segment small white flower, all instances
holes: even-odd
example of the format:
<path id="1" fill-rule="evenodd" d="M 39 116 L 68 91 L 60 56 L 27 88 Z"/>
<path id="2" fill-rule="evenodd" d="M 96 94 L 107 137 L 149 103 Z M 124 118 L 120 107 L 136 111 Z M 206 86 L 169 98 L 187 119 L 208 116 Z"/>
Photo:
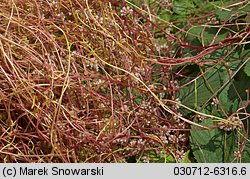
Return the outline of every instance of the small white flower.
<path id="1" fill-rule="evenodd" d="M 175 99 L 176 103 L 174 103 L 173 107 L 175 108 L 173 109 L 177 109 L 176 110 L 180 108 L 179 104 L 181 104 L 181 102 L 179 98 L 177 98 Z"/>
<path id="2" fill-rule="evenodd" d="M 242 124 L 241 120 L 240 119 L 233 116 L 234 117 L 230 117 L 226 120 L 222 121 L 218 124 L 220 129 L 222 129 L 226 131 L 231 131 L 241 126 Z"/>
<path id="3" fill-rule="evenodd" d="M 213 105 L 216 106 L 219 104 L 219 100 L 216 98 L 211 99 L 214 101 L 210 103 Z"/>
<path id="4" fill-rule="evenodd" d="M 200 115 L 197 116 L 199 121 L 202 121 L 205 117 L 206 116 Z"/>
<path id="5" fill-rule="evenodd" d="M 242 155 L 241 151 L 234 151 L 234 157 L 237 158 L 241 158 L 242 156 Z"/>
<path id="6" fill-rule="evenodd" d="M 121 12 L 121 16 L 125 16 L 129 14 L 132 14 L 133 12 L 133 8 L 132 10 L 129 6 L 125 6 L 121 9 L 120 14 Z"/>

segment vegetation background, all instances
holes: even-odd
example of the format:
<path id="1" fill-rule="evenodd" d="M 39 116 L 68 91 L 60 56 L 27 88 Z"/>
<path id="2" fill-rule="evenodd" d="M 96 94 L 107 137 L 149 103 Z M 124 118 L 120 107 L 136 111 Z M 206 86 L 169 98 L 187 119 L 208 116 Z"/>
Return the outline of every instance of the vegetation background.
<path id="1" fill-rule="evenodd" d="M 249 118 L 250 112 L 249 102 L 250 78 L 250 1 L 244 0 L 103 0 L 0 0 L 0 162 L 113 162 L 117 163 L 132 162 L 184 162 L 250 162 Z"/>

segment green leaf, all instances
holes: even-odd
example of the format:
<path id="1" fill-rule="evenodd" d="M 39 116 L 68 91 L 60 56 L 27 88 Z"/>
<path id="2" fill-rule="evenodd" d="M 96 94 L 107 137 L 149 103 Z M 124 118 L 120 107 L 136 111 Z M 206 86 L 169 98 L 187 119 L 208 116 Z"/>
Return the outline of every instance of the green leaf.
<path id="1" fill-rule="evenodd" d="M 187 16 L 190 14 L 191 14 L 191 10 L 195 8 L 195 6 L 193 2 L 194 1 L 187 0 L 189 1 L 177 0 L 173 0 L 173 11 L 177 14 Z"/>
<path id="2" fill-rule="evenodd" d="M 249 4 L 242 7 L 236 7 L 235 9 L 231 10 L 227 9 L 223 9 L 223 7 L 221 7 L 217 6 L 221 9 L 218 11 L 217 11 L 216 15 L 220 20 L 224 21 L 229 19 L 232 20 L 239 18 L 241 16 L 243 16 L 250 12 L 250 6 Z M 236 15 L 233 14 L 238 14 Z M 224 6 L 225 8 L 225 5 Z"/>
<path id="3" fill-rule="evenodd" d="M 246 75 L 243 71 L 244 70 L 240 70 L 236 76 L 233 81 L 233 85 L 231 85 L 228 92 L 229 98 L 230 100 L 234 101 L 235 99 L 239 99 L 239 95 L 244 102 L 247 98 L 247 95 L 246 90 L 249 89 L 250 83 L 250 77 Z"/>
<path id="4" fill-rule="evenodd" d="M 210 45 L 210 43 L 211 43 L 213 39 L 215 44 L 216 44 L 222 41 L 227 37 L 228 33 L 227 33 L 228 31 L 224 29 L 220 29 L 212 27 L 207 27 L 202 34 L 202 40 L 204 45 Z"/>
<path id="5" fill-rule="evenodd" d="M 237 147 L 235 136 L 236 138 L 236 133 L 235 131 L 233 132 L 229 133 L 231 134 L 224 133 L 225 137 L 224 135 L 224 141 L 225 143 L 223 149 L 223 153 L 225 158 L 224 158 L 223 162 L 232 162 L 234 159 L 234 151 L 237 151 L 238 145 Z"/>
<path id="6" fill-rule="evenodd" d="M 249 78 L 250 76 L 250 60 L 249 60 L 244 67 L 244 71 Z"/>
<path id="7" fill-rule="evenodd" d="M 208 162 L 209 163 L 213 162 L 216 163 L 220 162 L 219 163 L 223 162 L 223 138 L 222 131 L 219 129 L 212 129 L 211 131 L 205 130 L 195 130 L 193 126 L 192 128 L 191 133 L 191 147 L 196 160 L 200 163 Z M 212 126 L 211 119 L 207 118 L 203 118 L 202 124 L 206 124 L 208 122 L 209 126 Z"/>
<path id="8" fill-rule="evenodd" d="M 213 71 L 205 73 L 204 77 L 201 77 L 196 80 L 196 83 L 194 82 L 189 85 L 184 87 L 179 90 L 179 93 L 178 98 L 180 99 L 181 103 L 191 108 L 202 106 L 224 83 L 225 79 L 229 78 L 228 77 L 226 69 L 225 69 L 221 67 L 217 67 Z"/>
<path id="9" fill-rule="evenodd" d="M 247 143 L 244 148 L 242 155 L 242 162 L 245 163 L 249 163 L 250 161 L 250 144 L 248 143 Z"/>
<path id="10" fill-rule="evenodd" d="M 187 37 L 191 40 L 197 38 L 195 39 L 199 39 L 200 43 L 200 44 L 206 45 L 210 45 L 210 44 L 213 40 L 215 44 L 220 42 L 224 40 L 227 37 L 228 31 L 224 29 L 220 29 L 213 27 L 207 27 L 195 26 L 197 27 L 193 27 L 188 31 L 189 33 Z M 203 45 L 199 45 L 201 46 Z"/>
<path id="11" fill-rule="evenodd" d="M 238 10 L 229 11 L 225 10 L 221 10 L 216 13 L 217 18 L 221 20 L 222 21 L 228 20 L 228 19 L 232 18 L 232 15 L 236 13 Z"/>
<path id="12" fill-rule="evenodd" d="M 161 17 L 159 18 L 165 21 L 170 21 L 170 15 L 171 15 L 169 11 L 170 10 L 164 9 L 162 10 L 160 10 L 159 14 L 158 12 L 158 16 Z"/>
<path id="13" fill-rule="evenodd" d="M 152 163 L 175 163 L 175 160 L 173 156 L 168 154 L 167 155 L 163 149 L 162 152 L 161 156 L 157 156 L 156 152 L 151 150 L 147 151 L 145 151 L 144 154 L 145 156 L 149 156 L 150 160 L 149 162 Z M 139 162 L 141 162 L 140 160 Z"/>
<path id="14" fill-rule="evenodd" d="M 234 155 L 234 152 L 238 151 L 239 147 L 237 143 L 242 144 L 242 134 L 240 134 L 236 131 L 234 131 L 227 135 L 226 136 L 226 143 L 224 153 L 225 151 L 225 162 L 231 163 L 232 162 L 239 163 L 237 162 L 249 163 L 250 161 L 250 144 L 247 140 L 246 143 L 245 145 L 244 145 L 241 159 L 239 159 L 237 160 Z"/>
<path id="15" fill-rule="evenodd" d="M 185 152 L 185 156 L 183 160 L 182 159 L 181 163 L 191 163 L 190 159 L 189 158 L 190 150 L 189 150 Z"/>
<path id="16" fill-rule="evenodd" d="M 193 126 L 191 132 L 191 147 L 196 160 L 200 163 L 217 163 L 232 162 L 234 159 L 234 151 L 238 150 L 237 149 L 237 146 L 235 138 L 235 134 L 236 133 L 232 132 L 228 134 L 224 131 L 218 128 L 215 128 L 209 131 L 210 130 L 195 130 Z M 206 124 L 207 123 L 210 125 L 207 125 L 211 127 L 215 124 L 208 118 L 204 118 L 206 119 L 203 119 L 202 124 Z"/>
<path id="17" fill-rule="evenodd" d="M 218 97 L 218 99 L 220 103 L 227 112 L 231 112 L 232 107 L 233 105 L 228 97 L 228 92 L 230 85 L 229 83 L 219 94 Z"/>
<path id="18" fill-rule="evenodd" d="M 197 130 L 195 126 L 192 126 L 191 134 L 190 139 L 191 143 L 191 147 L 194 156 L 197 162 L 202 163 L 217 163 L 246 162 L 250 162 L 250 144 L 247 140 L 244 146 L 241 160 L 237 160 L 234 155 L 235 152 L 239 150 L 239 146 L 237 146 L 242 144 L 242 136 L 244 133 L 240 128 L 240 131 L 235 130 L 230 132 L 226 132 L 218 128 L 214 128 L 211 130 Z M 210 126 L 208 127 L 212 127 L 216 124 L 212 120 L 208 118 L 204 118 L 200 124 Z M 208 113 L 205 109 L 203 112 Z"/>

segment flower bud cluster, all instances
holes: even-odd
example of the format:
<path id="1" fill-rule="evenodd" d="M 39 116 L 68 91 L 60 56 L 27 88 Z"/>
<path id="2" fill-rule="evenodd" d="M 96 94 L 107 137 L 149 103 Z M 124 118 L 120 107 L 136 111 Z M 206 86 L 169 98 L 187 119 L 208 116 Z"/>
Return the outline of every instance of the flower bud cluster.
<path id="1" fill-rule="evenodd" d="M 237 128 L 241 126 L 242 124 L 241 120 L 239 118 L 232 116 L 234 117 L 230 117 L 226 120 L 222 121 L 218 124 L 220 129 L 222 129 L 226 131 L 232 131 Z"/>

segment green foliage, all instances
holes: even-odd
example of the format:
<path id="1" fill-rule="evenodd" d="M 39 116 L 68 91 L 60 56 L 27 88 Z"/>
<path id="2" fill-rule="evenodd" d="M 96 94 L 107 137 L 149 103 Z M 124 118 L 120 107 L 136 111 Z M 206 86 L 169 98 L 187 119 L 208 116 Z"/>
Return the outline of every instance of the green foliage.
<path id="1" fill-rule="evenodd" d="M 196 160 L 200 163 L 203 162 L 223 162 L 223 135 L 221 135 L 221 131 L 218 129 L 214 129 L 210 131 L 206 130 L 195 130 L 194 127 L 192 131 L 191 129 L 191 136 L 192 150 Z M 209 127 L 213 126 L 213 123 L 207 118 L 203 120 L 202 124 L 208 123 L 209 121 Z"/>
<path id="2" fill-rule="evenodd" d="M 2 6 L 0 12 L 1 19 L 0 28 L 2 30 L 0 55 L 2 59 L 0 66 L 0 108 L 1 136 L 0 141 L 1 145 L 0 160 L 6 162 L 128 162 L 148 163 L 233 162 L 250 162 L 249 128 L 250 100 L 249 92 L 250 80 L 249 40 L 250 4 L 237 0 L 215 0 L 211 1 L 197 0 L 162 0 L 66 1 L 42 3 L 43 0 L 27 1 L 15 1 L 13 11 L 13 2 Z M 200 129 L 194 123 L 212 128 L 209 130 Z"/>
<path id="3" fill-rule="evenodd" d="M 173 12 L 183 17 L 183 16 L 186 17 L 191 14 L 193 9 L 195 9 L 195 5 L 193 1 L 187 1 L 175 0 L 173 1 L 173 5 L 174 7 Z"/>
<path id="4" fill-rule="evenodd" d="M 149 150 L 151 151 L 145 151 L 143 155 L 144 157 L 140 157 L 142 158 L 137 162 L 141 163 L 143 162 L 156 163 L 175 163 L 176 161 L 174 157 L 172 155 L 168 154 L 163 150 L 161 152 L 161 156 L 157 155 L 155 151 Z M 182 159 L 177 162 L 182 163 L 191 163 L 190 158 L 189 160 L 190 150 L 189 150 L 187 151 L 186 151 L 184 156 L 183 159 Z M 148 160 L 146 162 L 144 159 L 145 157 L 145 155 Z M 137 156 L 137 157 L 138 158 L 140 155 Z M 130 158 L 130 161 L 132 158 L 134 157 Z M 136 162 L 136 160 L 133 161 Z"/>
<path id="5" fill-rule="evenodd" d="M 208 72 L 202 77 L 197 78 L 199 79 L 194 79 L 194 82 L 189 85 L 184 87 L 179 90 L 179 93 L 178 98 L 181 99 L 181 103 L 191 108 L 196 108 L 194 107 L 202 106 L 211 96 L 215 92 L 223 85 L 225 81 L 225 77 L 227 77 L 227 73 L 226 71 L 223 67 L 219 67 L 210 72 Z"/>
<path id="6" fill-rule="evenodd" d="M 208 118 L 204 118 L 201 124 L 205 125 L 212 128 L 210 131 L 206 130 L 195 130 L 195 127 L 192 126 L 191 135 L 191 144 L 194 156 L 197 162 L 216 162 L 216 163 L 237 161 L 234 156 L 234 152 L 236 152 L 239 147 L 239 140 L 242 141 L 242 139 L 237 139 L 240 135 L 239 132 L 244 134 L 244 130 L 237 131 L 235 130 L 229 133 L 226 132 L 218 128 L 213 128 L 218 123 Z M 230 114 L 234 113 L 245 103 L 247 99 L 247 95 L 246 91 L 250 85 L 250 79 L 243 71 L 243 69 L 241 69 L 232 81 L 232 83 L 228 83 L 218 94 L 218 99 L 221 106 L 217 107 L 212 105 L 209 102 L 206 106 L 206 110 L 201 111 L 207 114 L 211 114 L 212 113 L 223 118 L 227 118 L 225 114 Z M 202 104 L 208 100 L 213 93 L 209 91 L 206 85 L 204 85 L 205 81 L 197 83 L 197 104 L 200 108 Z M 218 90 L 228 79 L 225 68 L 224 70 L 213 69 L 214 74 L 218 73 L 223 76 L 215 76 L 215 78 L 210 78 L 213 80 L 207 80 L 211 86 L 215 86 Z M 188 99 L 184 98 L 183 103 L 187 105 L 189 103 L 193 104 L 195 100 L 194 88 L 189 87 L 190 92 L 188 93 L 188 85 L 185 90 L 183 87 L 181 95 L 185 94 L 191 94 L 185 97 Z M 249 155 L 250 147 L 248 141 L 247 144 L 244 148 L 241 162 L 249 162 L 250 160 Z M 203 98 L 198 98 L 200 94 Z M 247 116 L 243 115 L 242 114 L 242 118 Z M 232 62 L 232 68 L 234 65 Z M 220 81 L 221 83 L 215 82 Z M 246 67 L 245 66 L 244 71 L 245 71 Z"/>
<path id="7" fill-rule="evenodd" d="M 192 71 L 188 74 L 188 78 L 179 80 L 180 85 L 190 83 L 177 91 L 177 96 L 180 100 L 182 104 L 192 109 L 199 110 L 201 109 L 203 113 L 217 116 L 226 119 L 231 114 L 235 113 L 247 100 L 247 95 L 246 91 L 250 85 L 250 62 L 248 61 L 242 69 L 241 64 L 246 60 L 249 55 L 249 51 L 243 46 L 239 46 L 229 53 L 231 55 L 225 55 L 229 52 L 224 49 L 219 49 L 203 57 L 204 60 L 209 59 L 217 60 L 224 56 L 228 56 L 223 60 L 227 64 L 221 63 L 213 66 L 208 64 L 201 66 L 197 69 L 194 64 L 184 68 Z M 177 0 L 173 0 L 171 12 L 162 10 L 158 12 L 159 17 L 165 20 L 173 22 L 174 25 L 180 28 L 186 28 L 190 19 L 194 14 L 207 16 L 206 14 L 213 12 L 216 20 L 208 22 L 206 27 L 204 24 L 191 26 L 185 34 L 186 41 L 190 44 L 196 46 L 207 46 L 220 43 L 229 36 L 234 36 L 234 32 L 239 32 L 246 27 L 236 24 L 249 21 L 247 17 L 250 8 L 249 4 L 242 6 L 231 6 L 236 1 L 215 1 L 206 3 L 200 0 L 191 0 L 185 1 Z M 226 132 L 216 127 L 219 121 L 215 121 L 205 117 L 202 122 L 196 121 L 198 123 L 213 128 L 209 131 L 205 130 L 196 130 L 195 126 L 191 126 L 191 148 L 197 162 L 238 162 L 235 158 L 234 154 L 239 148 L 238 140 L 243 140 L 236 138 L 241 135 L 235 130 L 230 132 Z M 242 153 L 244 155 L 241 161 L 244 162 L 250 161 L 249 154 L 249 148 L 246 144 Z M 183 51 L 187 52 L 187 56 L 192 56 L 198 54 L 200 50 L 189 52 L 190 49 L 184 49 Z M 186 116 L 191 115 L 191 111 L 181 108 L 181 113 Z M 225 22 L 230 23 L 230 25 L 224 27 L 218 28 L 219 24 Z M 218 99 L 219 105 L 212 105 L 213 99 Z M 237 73 L 231 81 L 229 71 L 233 74 Z M 246 118 L 248 115 L 240 115 L 240 118 Z M 234 46 L 232 45 L 227 48 L 231 50 Z M 243 120 L 244 125 L 250 125 Z M 179 33 L 177 37 L 183 37 Z M 178 32 L 173 29 L 172 32 Z M 249 113 L 249 107 L 246 108 Z M 242 129 L 240 132 L 245 133 Z M 202 7 L 202 11 L 198 10 Z M 217 26 L 213 26 L 215 23 Z"/>
<path id="8" fill-rule="evenodd" d="M 249 78 L 250 76 L 250 59 L 246 64 L 244 68 L 244 71 Z"/>
<path id="9" fill-rule="evenodd" d="M 165 153 L 163 150 L 162 153 L 160 156 L 160 157 L 156 155 L 156 153 L 152 151 L 149 151 L 149 156 L 151 164 L 152 163 L 174 163 L 175 161 L 175 160 L 172 155 L 166 154 Z"/>
<path id="10" fill-rule="evenodd" d="M 240 45 L 237 48 L 231 44 L 228 48 L 231 54 L 225 55 L 229 52 L 224 49 L 219 49 L 203 57 L 204 60 L 209 59 L 216 60 L 226 56 L 223 61 L 227 64 L 219 63 L 215 65 L 206 64 L 199 67 L 198 71 L 193 64 L 192 73 L 188 73 L 188 78 L 179 80 L 180 85 L 188 84 L 178 90 L 177 96 L 180 100 L 182 104 L 192 109 L 198 110 L 206 114 L 212 115 L 226 119 L 232 114 L 243 112 L 239 116 L 243 123 L 245 128 L 249 128 L 249 123 L 247 123 L 248 115 L 250 108 L 247 104 L 249 97 L 247 91 L 250 85 L 250 72 L 249 51 L 248 46 Z M 202 122 L 196 119 L 195 122 L 199 124 L 211 127 L 211 130 L 201 130 L 194 126 L 191 127 L 191 148 L 197 162 L 214 162 L 218 163 L 225 162 L 250 162 L 249 153 L 249 142 L 248 140 L 242 150 L 242 158 L 238 160 L 234 153 L 239 149 L 241 141 L 243 141 L 242 136 L 249 136 L 244 129 L 240 129 L 227 132 L 217 127 L 220 121 L 205 117 Z M 232 23 L 228 26 L 236 32 L 239 32 L 246 27 L 236 24 L 242 22 L 247 22 L 247 15 L 250 8 L 248 4 L 241 7 L 235 7 L 230 9 L 227 7 L 235 2 L 231 1 L 216 1 L 205 4 L 204 9 L 208 9 L 212 12 L 215 12 L 216 22 L 210 22 L 210 24 L 225 22 Z M 225 27 L 219 28 L 212 25 L 199 25 L 197 26 L 191 26 L 185 35 L 186 39 L 191 45 L 198 46 L 208 46 L 212 44 L 218 44 L 228 37 L 233 35 L 232 31 Z M 175 1 L 173 11 L 181 17 L 173 17 L 174 20 L 188 18 L 196 10 L 193 10 L 201 5 L 192 1 Z M 193 113 L 187 109 L 181 108 L 182 115 L 191 116 Z M 194 51 L 187 56 L 197 55 L 200 51 Z M 178 27 L 182 27 L 179 23 L 175 23 Z M 214 104 L 214 100 L 218 100 L 218 104 Z M 234 74 L 234 78 L 230 79 L 231 74 Z M 243 110 L 238 109 L 245 105 Z M 183 7 L 189 7 L 188 11 Z M 182 8 L 177 7 L 182 5 Z M 186 23 L 184 21 L 182 25 Z"/>
<path id="11" fill-rule="evenodd" d="M 184 159 L 180 162 L 183 163 L 191 163 L 191 160 L 189 159 L 190 151 L 189 149 L 186 153 L 185 151 L 185 154 Z"/>
<path id="12" fill-rule="evenodd" d="M 160 9 L 158 13 L 158 16 L 161 20 L 168 21 L 166 22 L 170 21 L 171 14 L 169 10 L 167 9 Z M 159 21 L 157 18 L 157 23 Z"/>
<path id="13" fill-rule="evenodd" d="M 231 10 L 232 9 L 223 8 L 227 5 L 228 5 L 234 1 L 230 1 L 226 3 L 225 3 L 220 6 L 216 6 L 218 9 L 217 13 L 216 11 L 216 16 L 222 21 L 226 21 L 230 19 L 231 20 L 235 20 L 241 18 L 243 17 L 241 16 L 245 16 L 249 11 L 250 13 L 250 5 L 249 3 L 244 6 L 240 8 L 235 7 L 235 8 Z M 238 14 L 237 16 L 233 15 L 237 13 Z"/>
<path id="14" fill-rule="evenodd" d="M 208 118 L 204 118 L 201 124 L 212 128 L 212 130 L 195 130 L 195 127 L 192 126 L 191 135 L 191 144 L 194 155 L 197 162 L 230 162 L 234 161 L 234 152 L 238 150 L 237 138 L 240 134 L 236 131 L 228 133 L 218 128 L 213 128 L 217 122 L 213 121 Z M 247 99 L 247 95 L 246 91 L 250 85 L 250 78 L 244 73 L 242 68 L 238 73 L 232 81 L 232 83 L 229 83 L 217 94 L 220 105 L 217 107 L 210 104 L 212 103 L 207 103 L 206 108 L 202 112 L 207 114 L 211 114 L 219 116 L 223 118 L 227 118 L 225 114 L 230 114 L 234 113 L 245 103 Z M 212 70 L 214 71 L 207 74 L 212 74 L 206 81 L 201 78 L 198 79 L 196 85 L 196 91 L 195 88 L 194 83 L 180 90 L 180 99 L 183 99 L 182 103 L 193 108 L 195 107 L 195 103 L 199 108 L 215 93 L 211 91 L 211 89 L 216 90 L 223 86 L 224 83 L 229 79 L 226 70 L 222 67 L 220 71 L 217 67 Z M 250 162 L 249 153 L 249 146 L 245 146 L 243 153 L 246 155 L 242 158 L 242 162 Z M 242 114 L 242 118 L 247 116 L 243 115 Z M 210 88 L 209 89 L 207 83 L 209 84 Z M 239 132 L 244 133 L 243 130 Z M 232 62 L 232 68 L 234 65 Z"/>
<path id="15" fill-rule="evenodd" d="M 228 97 L 233 101 L 237 99 L 239 99 L 240 96 L 243 101 L 245 101 L 247 99 L 247 95 L 246 90 L 249 88 L 250 84 L 250 77 L 245 74 L 242 69 L 240 70 L 235 78 L 233 82 L 233 85 L 230 86 L 228 93 Z M 244 70 L 245 71 L 245 68 Z"/>
<path id="16" fill-rule="evenodd" d="M 215 128 L 209 131 L 207 130 L 195 130 L 195 127 L 192 127 L 191 134 L 191 141 L 192 145 L 191 147 L 196 160 L 200 163 L 212 163 L 237 162 L 237 161 L 234 156 L 234 154 L 238 149 L 239 147 L 237 143 L 241 143 L 243 141 L 240 138 L 241 135 L 236 130 L 228 133 L 218 128 Z M 244 148 L 243 151 L 244 154 L 242 158 L 242 162 L 248 162 L 250 161 L 250 157 L 249 153 L 250 151 L 250 147 L 248 143 Z M 212 127 L 217 123 L 208 118 L 204 118 L 202 122 L 199 123 L 204 124 L 208 124 L 208 126 Z"/>
<path id="17" fill-rule="evenodd" d="M 220 42 L 227 37 L 228 33 L 229 33 L 227 30 L 223 29 L 219 29 L 214 27 L 210 27 L 194 26 L 195 27 L 191 27 L 187 35 L 187 39 L 191 41 L 191 43 L 190 44 L 199 46 L 203 45 L 207 46 L 211 44 L 211 43 L 213 40 L 215 44 Z M 196 36 L 198 37 L 193 37 Z"/>

